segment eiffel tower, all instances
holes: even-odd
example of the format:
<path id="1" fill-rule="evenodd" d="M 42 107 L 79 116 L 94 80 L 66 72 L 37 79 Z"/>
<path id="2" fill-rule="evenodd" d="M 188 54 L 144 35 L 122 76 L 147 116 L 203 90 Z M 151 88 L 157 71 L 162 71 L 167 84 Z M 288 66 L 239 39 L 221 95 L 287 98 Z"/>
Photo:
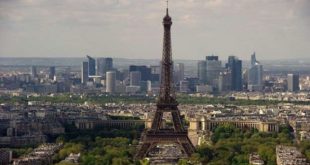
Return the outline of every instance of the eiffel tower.
<path id="1" fill-rule="evenodd" d="M 169 15 L 167 6 L 166 15 L 163 19 L 164 32 L 163 45 L 163 51 L 161 65 L 161 83 L 159 97 L 157 103 L 157 108 L 153 119 L 151 128 L 144 131 L 141 137 L 141 144 L 136 155 L 136 159 L 141 159 L 147 157 L 150 151 L 158 145 L 161 144 L 174 144 L 178 146 L 186 157 L 189 157 L 196 150 L 188 137 L 187 132 L 184 128 L 180 116 L 180 112 L 178 108 L 178 104 L 173 87 L 172 81 L 173 67 L 172 55 L 171 46 L 171 29 L 172 21 Z M 173 128 L 162 128 L 163 114 L 165 113 L 170 113 L 172 117 Z"/>

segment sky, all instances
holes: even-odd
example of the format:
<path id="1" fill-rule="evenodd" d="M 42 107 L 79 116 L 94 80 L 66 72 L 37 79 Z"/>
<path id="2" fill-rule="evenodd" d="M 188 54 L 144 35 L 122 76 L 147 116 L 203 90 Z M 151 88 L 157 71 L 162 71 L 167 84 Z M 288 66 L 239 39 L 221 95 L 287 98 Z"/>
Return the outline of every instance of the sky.
<path id="1" fill-rule="evenodd" d="M 141 59 L 160 59 L 162 52 L 162 42 L 163 34 L 162 19 L 165 14 L 166 0 L 0 0 L 0 57 L 83 57 L 87 54 L 96 57 L 107 57 Z M 251 54 L 255 51 L 258 60 L 291 59 L 299 59 L 310 58 L 310 0 L 169 0 L 169 12 L 172 18 L 172 47 L 174 59 L 182 59 L 203 60 L 205 56 L 213 54 L 225 59 L 230 55 L 237 55 L 240 59 L 249 60 Z"/>

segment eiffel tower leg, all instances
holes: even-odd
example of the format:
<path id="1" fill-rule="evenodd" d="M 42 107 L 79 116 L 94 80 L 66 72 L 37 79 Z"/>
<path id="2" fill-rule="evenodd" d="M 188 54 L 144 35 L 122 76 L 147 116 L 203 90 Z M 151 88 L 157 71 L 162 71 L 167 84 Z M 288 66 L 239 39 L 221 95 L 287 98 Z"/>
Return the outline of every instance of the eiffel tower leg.
<path id="1" fill-rule="evenodd" d="M 146 157 L 147 154 L 149 149 L 150 149 L 151 143 L 143 143 L 139 150 L 138 151 L 135 156 L 135 159 L 144 159 L 142 158 Z"/>
<path id="2" fill-rule="evenodd" d="M 163 112 L 156 112 L 153 120 L 152 126 L 152 130 L 159 130 L 161 126 L 163 114 Z"/>
<path id="3" fill-rule="evenodd" d="M 181 145 L 183 149 L 189 158 L 195 151 L 194 146 L 190 143 L 192 142 L 184 142 L 186 143 L 181 143 Z"/>
<path id="4" fill-rule="evenodd" d="M 180 117 L 179 111 L 174 111 L 176 112 L 170 112 L 172 113 L 172 117 L 175 130 L 178 131 L 183 131 L 184 127 L 183 129 L 182 124 Z"/>

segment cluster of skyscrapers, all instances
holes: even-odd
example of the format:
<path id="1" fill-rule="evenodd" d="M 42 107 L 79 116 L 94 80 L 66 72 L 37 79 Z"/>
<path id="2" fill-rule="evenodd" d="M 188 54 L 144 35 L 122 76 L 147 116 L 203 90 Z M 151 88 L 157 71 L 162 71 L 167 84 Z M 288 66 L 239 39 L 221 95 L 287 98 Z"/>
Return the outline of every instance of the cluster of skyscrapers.
<path id="1" fill-rule="evenodd" d="M 218 57 L 219 56 L 207 56 L 205 61 L 198 61 L 198 78 L 201 85 L 209 85 L 209 90 L 215 92 L 215 91 L 219 92 L 226 91 L 241 91 L 245 89 L 252 91 L 258 91 L 262 90 L 263 86 L 263 66 L 257 61 L 256 61 L 255 52 L 251 57 L 251 65 L 249 69 L 244 73 L 242 67 L 242 61 L 235 56 L 229 56 L 227 62 L 224 67 Z"/>
<path id="2" fill-rule="evenodd" d="M 264 91 L 264 71 L 263 66 L 260 62 L 256 60 L 256 56 L 255 51 L 251 56 L 250 66 L 246 69 L 242 69 L 242 61 L 235 56 L 229 56 L 227 62 L 224 67 L 218 57 L 219 56 L 206 56 L 206 60 L 198 62 L 198 79 L 199 85 L 197 89 L 206 89 L 201 87 L 208 86 L 207 90 L 211 92 L 237 91 L 244 91 L 242 90 L 251 91 Z M 299 90 L 299 74 L 287 74 L 287 91 L 294 92 Z"/>
<path id="3" fill-rule="evenodd" d="M 54 79 L 56 75 L 56 67 L 54 66 L 50 66 L 48 69 L 48 73 L 47 78 L 51 80 L 55 80 Z M 32 78 L 38 78 L 38 76 L 37 67 L 35 66 L 31 66 L 30 70 L 30 74 Z"/>
<path id="4" fill-rule="evenodd" d="M 243 69 L 242 60 L 235 56 L 229 56 L 226 64 L 224 64 L 220 61 L 218 56 L 210 55 L 212 56 L 206 56 L 205 60 L 198 61 L 197 70 L 197 77 L 189 76 L 185 76 L 185 67 L 183 63 L 176 63 L 173 68 L 173 80 L 177 91 L 185 93 L 196 92 L 213 92 L 246 91 L 263 91 L 265 82 L 264 79 L 264 71 L 263 66 L 256 58 L 255 51 L 251 56 L 250 66 L 246 69 Z M 87 55 L 87 61 L 82 62 L 81 77 L 81 83 L 85 85 L 96 82 L 105 87 L 105 92 L 112 93 L 129 93 L 148 92 L 157 93 L 159 89 L 161 69 L 160 65 L 153 66 L 141 65 L 130 65 L 128 69 L 120 70 L 113 68 L 113 58 L 99 58 L 95 59 Z M 299 90 L 299 78 L 297 74 L 288 74 L 287 81 L 287 90 L 293 92 Z M 50 67 L 50 76 L 54 75 L 55 68 Z"/>
<path id="5" fill-rule="evenodd" d="M 100 80 L 99 83 L 104 86 L 107 93 L 135 93 L 143 91 L 147 91 L 149 85 L 150 86 L 159 85 L 160 67 L 158 66 L 134 65 L 130 65 L 128 69 L 122 70 L 121 71 L 113 67 L 113 58 L 99 58 L 95 59 L 89 56 L 87 56 L 88 61 L 82 62 L 81 77 L 81 83 L 87 86 L 87 83 L 91 83 L 96 82 L 96 79 Z"/>
<path id="6" fill-rule="evenodd" d="M 206 60 L 198 62 L 198 77 L 200 85 L 207 85 L 209 86 L 209 90 L 214 91 L 240 91 L 243 89 L 242 74 L 242 61 L 237 58 L 238 57 L 233 56 L 229 56 L 228 61 L 224 67 L 221 62 L 217 56 L 211 55 L 213 56 L 208 56 L 207 55 Z"/>
<path id="7" fill-rule="evenodd" d="M 99 58 L 95 59 L 87 55 L 86 57 L 89 60 L 82 62 L 81 81 L 83 84 L 87 83 L 90 77 L 102 76 L 106 76 L 106 73 L 113 70 L 113 59 L 111 58 Z"/>
<path id="8" fill-rule="evenodd" d="M 25 74 L 21 80 L 27 82 L 35 81 L 37 83 L 26 85 L 26 91 L 32 92 L 41 91 L 46 93 L 71 91 L 71 89 L 79 89 L 73 87 L 81 82 L 81 85 L 86 87 L 85 90 L 95 88 L 103 92 L 114 93 L 158 93 L 159 89 L 161 70 L 160 64 L 156 65 L 130 65 L 126 68 L 121 69 L 113 67 L 113 58 L 95 58 L 87 56 L 86 60 L 82 62 L 80 80 L 73 75 L 68 70 L 60 71 L 64 68 L 59 68 L 56 75 L 56 66 L 51 66 L 44 68 L 35 66 L 31 66 L 30 70 L 30 74 Z M 197 70 L 197 76 L 190 74 L 183 63 L 175 63 L 173 67 L 173 80 L 176 91 L 184 93 L 207 93 L 205 92 L 217 93 L 233 91 L 273 91 L 268 88 L 273 87 L 277 91 L 279 83 L 282 83 L 281 91 L 295 92 L 299 90 L 299 75 L 295 73 L 288 73 L 283 82 L 271 83 L 268 80 L 268 75 L 264 75 L 263 65 L 257 60 L 255 53 L 253 53 L 248 67 L 244 69 L 242 61 L 235 56 L 230 56 L 224 65 L 217 55 L 206 56 L 205 60 L 198 61 Z"/>

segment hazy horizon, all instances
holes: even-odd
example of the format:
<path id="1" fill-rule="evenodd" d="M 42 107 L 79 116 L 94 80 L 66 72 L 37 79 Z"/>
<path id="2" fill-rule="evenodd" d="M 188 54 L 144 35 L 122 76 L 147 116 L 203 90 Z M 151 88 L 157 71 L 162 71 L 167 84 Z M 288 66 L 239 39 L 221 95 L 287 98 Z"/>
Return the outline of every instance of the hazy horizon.
<path id="1" fill-rule="evenodd" d="M 42 57 L 28 56 L 30 57 L 15 56 L 11 57 L 7 56 L 0 56 L 0 60 L 1 58 L 14 59 L 54 59 L 85 59 L 85 61 L 87 61 L 86 54 L 85 56 L 77 57 L 79 56 L 65 57 L 60 57 L 56 56 L 52 57 Z M 96 59 L 99 58 L 111 58 L 116 59 L 135 60 L 161 60 L 161 56 L 147 59 L 148 58 L 139 58 L 121 57 L 102 56 L 95 56 L 89 55 L 92 57 Z M 310 57 L 298 58 L 291 57 L 291 58 L 273 59 L 263 59 L 258 61 L 282 61 L 293 60 L 297 61 L 302 60 L 309 60 L 310 62 Z M 201 56 L 201 58 L 199 59 L 190 59 L 192 58 L 185 59 L 173 58 L 173 60 L 182 61 L 190 60 L 191 61 L 200 61 L 204 60 L 207 55 L 205 56 Z M 223 61 L 227 61 L 228 60 L 228 56 L 225 56 L 225 58 L 219 56 L 219 60 Z M 246 59 L 240 58 L 240 60 L 250 62 L 250 57 L 246 57 Z M 256 56 L 257 58 L 257 55 Z"/>
<path id="2" fill-rule="evenodd" d="M 0 1 L 0 57 L 26 57 L 43 58 L 74 57 L 81 58 L 88 54 L 95 57 L 106 57 L 136 59 L 161 59 L 163 29 L 161 24 L 165 11 L 165 1 L 140 0 L 92 0 L 88 1 L 76 0 L 13 0 L 11 1 Z M 297 59 L 305 59 L 310 57 L 310 25 L 310 0 L 304 0 L 183 0 L 169 0 L 169 12 L 172 17 L 172 42 L 173 58 L 180 60 L 202 60 L 208 55 L 217 55 L 223 60 L 232 54 L 243 60 L 249 60 L 251 55 L 255 50 L 258 60 Z"/>

